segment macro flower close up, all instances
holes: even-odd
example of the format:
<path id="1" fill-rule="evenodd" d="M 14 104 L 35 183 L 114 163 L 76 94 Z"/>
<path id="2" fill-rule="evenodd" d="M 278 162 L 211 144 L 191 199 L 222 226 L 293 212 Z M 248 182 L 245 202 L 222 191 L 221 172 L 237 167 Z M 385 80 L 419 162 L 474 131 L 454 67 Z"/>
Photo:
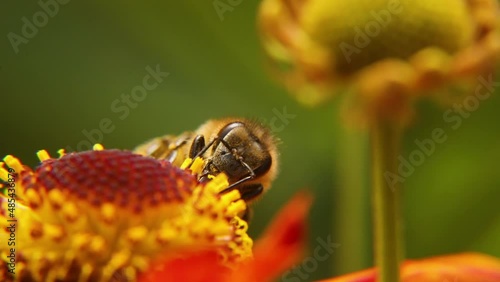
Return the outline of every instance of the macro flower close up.
<path id="1" fill-rule="evenodd" d="M 500 282 L 500 179 L 497 166 L 500 155 L 500 132 L 496 123 L 500 116 L 500 0 L 335 0 L 83 1 L 39 0 L 35 1 L 2 1 L 3 36 L 0 91 L 4 114 L 0 153 L 0 282 L 234 282 L 313 281 L 332 282 Z"/>

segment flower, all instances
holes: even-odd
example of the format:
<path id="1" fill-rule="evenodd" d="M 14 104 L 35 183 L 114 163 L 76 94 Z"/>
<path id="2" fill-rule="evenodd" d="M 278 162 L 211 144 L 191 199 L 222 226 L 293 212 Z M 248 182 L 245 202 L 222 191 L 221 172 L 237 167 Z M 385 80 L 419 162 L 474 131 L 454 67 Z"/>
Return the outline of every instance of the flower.
<path id="1" fill-rule="evenodd" d="M 52 159 L 44 150 L 37 153 L 42 163 L 35 169 L 29 169 L 13 156 L 4 157 L 5 165 L 0 162 L 0 179 L 4 181 L 2 190 L 0 219 L 2 226 L 0 252 L 4 262 L 0 270 L 0 280 L 33 281 L 133 281 L 159 255 L 173 259 L 188 251 L 194 252 L 213 251 L 218 263 L 228 268 L 252 257 L 252 241 L 246 233 L 247 224 L 236 215 L 247 207 L 236 190 L 220 195 L 219 192 L 228 186 L 227 177 L 222 173 L 205 184 L 200 184 L 190 171 L 174 167 L 170 163 L 119 150 L 104 150 L 99 145 L 93 151 L 65 154 L 62 150 L 58 159 Z"/>
<path id="2" fill-rule="evenodd" d="M 410 260 L 405 262 L 402 267 L 401 282 L 495 282 L 500 281 L 500 259 L 477 253 L 464 253 L 459 254 L 430 258 L 419 260 Z M 322 282 L 376 282 L 376 269 L 371 269 L 331 279 L 322 280 Z"/>
<path id="3" fill-rule="evenodd" d="M 157 261 L 149 270 L 145 272 L 139 282 L 170 281 L 181 281 L 200 282 L 204 281 L 219 282 L 252 282 L 257 281 L 261 282 L 272 281 L 281 273 L 290 268 L 301 259 L 305 240 L 306 230 L 305 224 L 307 213 L 311 204 L 311 197 L 304 193 L 299 193 L 284 207 L 274 219 L 262 237 L 258 240 L 254 249 L 254 255 L 253 259 L 244 260 L 230 268 L 223 266 L 215 260 L 216 254 L 210 251 L 191 253 L 181 259 L 175 259 L 163 258 Z"/>
<path id="4" fill-rule="evenodd" d="M 491 70 L 500 53 L 500 22 L 498 2 L 494 0 L 425 1 L 375 0 L 343 1 L 317 0 L 263 0 L 259 12 L 258 20 L 264 49 L 272 64 L 274 73 L 301 102 L 311 105 L 319 104 L 331 98 L 336 90 L 351 89 L 354 93 L 349 93 L 345 106 L 347 114 L 356 117 L 354 113 L 360 112 L 362 121 L 370 120 L 375 115 L 406 121 L 412 116 L 412 103 L 429 91 L 457 84 L 469 83 L 479 75 Z M 441 94 L 438 99 L 444 99 Z"/>

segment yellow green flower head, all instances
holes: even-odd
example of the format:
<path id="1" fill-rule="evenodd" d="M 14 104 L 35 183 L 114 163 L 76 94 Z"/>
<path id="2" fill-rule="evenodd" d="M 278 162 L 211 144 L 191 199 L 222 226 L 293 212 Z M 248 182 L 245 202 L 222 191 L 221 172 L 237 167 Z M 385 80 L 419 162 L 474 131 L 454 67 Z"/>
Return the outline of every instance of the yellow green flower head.
<path id="1" fill-rule="evenodd" d="M 473 25 L 471 16 L 468 12 L 466 1 L 424 1 L 382 0 L 332 1 L 315 0 L 304 6 L 304 12 L 301 21 L 305 31 L 311 38 L 331 51 L 336 62 L 335 67 L 337 72 L 344 74 L 352 73 L 370 64 L 382 59 L 391 58 L 407 59 L 418 51 L 431 46 L 440 48 L 450 55 L 473 42 Z"/>
<path id="2" fill-rule="evenodd" d="M 335 1 L 327 0 L 263 0 L 259 12 L 259 25 L 264 49 L 270 60 L 274 74 L 301 102 L 311 105 L 320 104 L 342 90 L 351 89 L 357 94 L 348 96 L 348 109 L 361 110 L 368 119 L 375 113 L 402 119 L 409 115 L 413 101 L 424 93 L 450 85 L 468 82 L 491 70 L 500 56 L 500 10 L 497 0 L 444 0 L 440 1 L 378 0 Z"/>
<path id="3" fill-rule="evenodd" d="M 98 150 L 66 154 L 56 159 L 50 158 L 45 151 L 38 152 L 42 163 L 35 169 L 26 168 L 13 156 L 6 156 L 0 168 L 0 179 L 4 181 L 3 194 L 0 200 L 2 207 L 0 219 L 2 226 L 0 242 L 13 242 L 12 244 L 2 243 L 0 247 L 1 256 L 4 262 L 0 271 L 0 280 L 29 281 L 107 281 L 114 280 L 133 281 L 158 256 L 175 258 L 181 252 L 216 248 L 222 261 L 229 266 L 251 256 L 252 241 L 246 233 L 247 225 L 237 215 L 247 207 L 236 190 L 222 195 L 217 194 L 228 186 L 226 176 L 222 173 L 206 184 L 200 184 L 190 171 L 174 167 L 170 163 L 118 150 L 102 150 L 97 146 Z"/>

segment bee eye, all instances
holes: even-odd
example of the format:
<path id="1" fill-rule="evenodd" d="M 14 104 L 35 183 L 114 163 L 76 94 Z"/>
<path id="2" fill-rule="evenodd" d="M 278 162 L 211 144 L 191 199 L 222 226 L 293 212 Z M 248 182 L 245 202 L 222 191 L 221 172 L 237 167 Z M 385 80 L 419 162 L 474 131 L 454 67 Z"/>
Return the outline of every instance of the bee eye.
<path id="1" fill-rule="evenodd" d="M 218 136 L 219 138 L 223 139 L 233 130 L 238 127 L 242 127 L 246 126 L 242 123 L 240 122 L 232 122 L 227 125 L 219 131 Z"/>

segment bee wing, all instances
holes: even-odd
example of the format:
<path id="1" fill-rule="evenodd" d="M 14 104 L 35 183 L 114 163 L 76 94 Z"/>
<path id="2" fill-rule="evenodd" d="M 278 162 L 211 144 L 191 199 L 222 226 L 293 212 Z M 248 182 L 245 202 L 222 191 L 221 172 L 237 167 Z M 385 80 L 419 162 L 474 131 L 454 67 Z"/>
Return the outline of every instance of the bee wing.
<path id="1" fill-rule="evenodd" d="M 180 166 L 186 157 L 189 148 L 188 144 L 192 134 L 187 132 L 177 136 L 171 135 L 167 135 L 159 137 L 154 138 L 136 147 L 133 151 L 134 153 L 155 158 L 156 159 L 166 160 L 177 166 Z"/>

